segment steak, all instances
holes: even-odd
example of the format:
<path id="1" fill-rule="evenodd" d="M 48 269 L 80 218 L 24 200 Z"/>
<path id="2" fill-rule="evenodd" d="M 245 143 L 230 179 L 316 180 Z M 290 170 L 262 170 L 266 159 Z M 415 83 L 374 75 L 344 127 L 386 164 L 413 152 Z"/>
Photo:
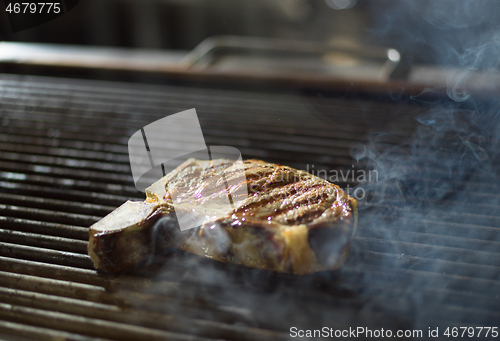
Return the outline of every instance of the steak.
<path id="1" fill-rule="evenodd" d="M 304 171 L 258 160 L 245 160 L 237 166 L 235 161 L 224 159 L 205 161 L 190 159 L 147 188 L 145 201 L 128 201 L 89 228 L 89 253 L 96 269 L 114 273 L 123 271 L 146 259 L 159 248 L 172 247 L 219 261 L 284 273 L 305 274 L 327 270 L 336 270 L 342 266 L 348 255 L 350 241 L 355 231 L 357 222 L 357 202 L 338 186 Z M 178 218 L 192 213 L 203 217 L 199 226 L 181 231 Z M 227 205 L 228 197 L 231 205 Z"/>

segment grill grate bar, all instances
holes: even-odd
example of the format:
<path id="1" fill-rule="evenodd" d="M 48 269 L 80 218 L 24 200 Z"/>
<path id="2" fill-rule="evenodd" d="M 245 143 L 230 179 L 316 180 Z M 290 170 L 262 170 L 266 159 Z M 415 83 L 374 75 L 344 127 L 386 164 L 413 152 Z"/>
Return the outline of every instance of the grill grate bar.
<path id="1" fill-rule="evenodd" d="M 75 341 L 110 341 L 110 339 L 91 337 L 84 336 L 80 334 L 76 334 L 47 328 L 31 326 L 24 323 L 18 323 L 7 321 L 0 321 L 0 332 L 17 335 L 22 337 L 31 338 L 35 340 L 44 341 L 62 340 Z M 1 335 L 0 333 L 0 337 L 5 336 L 7 335 Z"/>
<path id="2" fill-rule="evenodd" d="M 28 208 L 17 206 L 0 204 L 0 215 L 28 219 L 36 219 L 43 221 L 72 225 L 85 226 L 90 226 L 102 217 L 79 214 L 76 214 L 42 209 Z"/>
<path id="3" fill-rule="evenodd" d="M 372 279 L 368 291 L 372 287 L 379 287 L 386 291 L 398 290 L 399 285 L 413 281 L 417 278 L 427 281 L 427 287 L 444 292 L 450 290 L 465 291 L 469 293 L 484 294 L 484 288 L 495 289 L 500 289 L 500 282 L 496 279 L 489 279 L 457 274 L 451 272 L 441 273 L 427 269 L 420 269 L 408 267 L 396 267 L 396 262 L 405 260 L 397 256 L 369 251 L 360 253 L 355 251 L 353 255 L 341 269 L 343 281 L 335 280 L 349 291 L 354 292 L 362 288 L 357 285 L 361 277 L 368 276 Z M 267 280 L 263 283 L 279 283 L 280 291 L 287 292 L 292 296 L 303 296 L 307 300 L 311 300 L 315 295 L 305 290 L 311 285 L 311 280 L 324 290 L 334 296 L 334 300 L 342 300 L 343 293 L 336 298 L 336 292 L 330 291 L 332 278 L 328 277 L 324 278 L 320 275 L 303 276 L 292 282 L 283 281 L 289 276 L 278 274 L 270 275 L 266 273 L 261 276 Z M 218 283 L 207 280 L 194 276 L 189 276 L 190 266 L 180 263 L 178 271 L 175 262 L 168 262 L 168 268 L 174 273 L 184 273 L 184 283 L 188 282 L 195 286 L 202 282 L 204 286 L 212 286 L 217 287 Z M 370 262 L 362 263 L 358 261 L 360 257 L 386 257 L 386 262 Z M 273 290 L 272 284 L 266 285 L 256 280 L 254 285 L 260 287 L 264 290 Z M 168 271 L 161 279 L 170 280 L 175 277 Z M 235 277 L 247 278 L 243 271 L 240 275 L 236 269 Z M 201 266 L 211 266 L 211 264 L 200 260 Z M 454 283 L 449 287 L 444 285 L 449 282 Z M 500 305 L 500 298 L 495 301 Z M 326 296 L 319 296 L 324 300 Z M 224 268 L 230 267 L 226 264 Z"/>
<path id="4" fill-rule="evenodd" d="M 25 232 L 31 232 L 53 236 L 78 239 L 81 240 L 88 241 L 88 228 L 68 225 L 45 222 L 9 217 L 4 217 L 0 216 L 0 226 L 5 226 L 10 229 Z"/>
<path id="5" fill-rule="evenodd" d="M 0 181 L 0 187 L 3 191 L 17 194 L 39 196 L 41 192 L 45 197 L 60 200 L 72 200 L 72 201 L 116 207 L 130 198 L 128 197 L 93 192 L 91 193 L 78 190 L 68 189 L 67 188 L 63 189 L 55 188 L 48 186 L 43 186 L 24 184 L 19 184 L 11 182 Z"/>
<path id="6" fill-rule="evenodd" d="M 65 200 L 58 200 L 39 197 L 18 195 L 7 193 L 0 193 L 0 203 L 6 205 L 14 205 L 26 207 L 43 209 L 55 211 L 65 212 L 90 216 L 95 215 L 99 217 L 102 217 L 111 212 L 116 207 L 90 204 L 86 203 L 77 203 Z"/>
<path id="7" fill-rule="evenodd" d="M 11 126 L 5 129 L 0 136 L 0 141 L 7 143 L 18 144 L 29 146 L 35 145 L 37 146 L 58 147 L 80 151 L 83 153 L 101 153 L 106 156 L 105 159 L 110 155 L 114 157 L 119 157 L 119 154 L 127 154 L 128 152 L 126 146 L 115 143 L 108 143 L 104 144 L 93 141 L 83 141 L 75 138 L 71 139 L 67 138 L 56 138 L 49 136 L 45 129 L 32 129 L 28 134 L 22 129 L 18 129 Z M 65 135 L 65 132 L 60 133 Z"/>
<path id="8" fill-rule="evenodd" d="M 41 234 L 21 232 L 13 230 L 0 229 L 0 240 L 7 243 L 31 246 L 62 251 L 68 251 L 81 254 L 87 254 L 87 242 L 82 240 L 77 240 L 59 237 L 49 236 Z"/>
<path id="9" fill-rule="evenodd" d="M 428 245 L 451 247 L 462 249 L 478 250 L 489 251 L 487 250 L 495 251 L 500 250 L 500 242 L 495 241 L 456 236 L 451 236 L 420 232 L 371 228 L 361 228 L 357 230 L 356 236 L 361 237 L 368 237 L 416 243 Z"/>
<path id="10" fill-rule="evenodd" d="M 496 266 L 480 265 L 476 264 L 460 263 L 452 261 L 435 259 L 431 258 L 407 255 L 384 253 L 375 251 L 363 250 L 362 255 L 363 261 L 369 264 L 390 264 L 390 266 L 386 265 L 387 267 L 402 268 L 426 271 L 427 272 L 437 272 L 463 276 L 482 278 L 496 280 L 500 279 L 500 267 Z"/>
<path id="11" fill-rule="evenodd" d="M 121 184 L 103 183 L 94 182 L 89 180 L 80 180 L 66 177 L 54 179 L 53 177 L 44 175 L 24 173 L 0 172 L 0 179 L 5 180 L 9 180 L 13 183 L 30 184 L 34 184 L 51 187 L 72 188 L 86 192 L 106 192 L 112 194 L 120 194 L 128 196 L 138 196 L 138 191 L 135 187 L 122 185 Z M 63 173 L 72 173 L 69 169 Z"/>
<path id="12" fill-rule="evenodd" d="M 109 303 L 114 301 L 106 292 L 104 288 L 98 286 L 79 283 L 68 281 L 62 281 L 23 274 L 12 273 L 8 272 L 0 271 L 0 285 L 9 288 L 25 290 L 34 290 L 41 293 L 66 297 L 78 298 L 95 302 Z"/>
<path id="13" fill-rule="evenodd" d="M 461 235 L 474 237 L 474 239 L 487 240 L 497 240 L 498 233 L 500 233 L 500 228 L 493 226 L 485 226 L 469 224 L 463 224 L 438 220 L 422 219 L 416 222 L 409 219 L 403 218 L 393 223 L 389 222 L 384 226 L 388 229 L 395 229 L 393 231 L 407 231 L 411 232 L 416 231 L 425 231 L 425 233 L 448 236 L 454 236 Z M 367 227 L 371 227 L 368 223 Z"/>
<path id="14" fill-rule="evenodd" d="M 0 316 L 5 319 L 15 322 L 19 322 L 28 323 L 37 326 L 49 327 L 55 329 L 91 336 L 99 336 L 107 338 L 126 340 L 151 339 L 151 338 L 177 340 L 211 340 L 208 338 L 204 338 L 197 336 L 191 336 L 184 334 L 179 334 L 166 331 L 161 331 L 148 328 L 110 321 L 104 321 L 98 319 L 78 316 L 57 312 L 0 303 Z"/>
<path id="15" fill-rule="evenodd" d="M 391 292 L 400 290 L 401 284 L 405 284 L 411 288 L 406 290 L 420 291 L 421 287 L 421 282 L 415 283 L 415 278 L 420 278 L 426 281 L 425 288 L 431 291 L 436 290 L 446 298 L 448 291 L 454 295 L 465 295 L 464 298 L 469 297 L 468 304 L 472 306 L 475 301 L 487 299 L 495 307 L 500 304 L 500 299 L 497 298 L 493 299 L 485 293 L 484 289 L 493 290 L 500 288 L 500 284 L 496 280 L 478 278 L 445 273 L 428 272 L 422 270 L 399 268 L 391 268 L 380 266 L 380 264 L 372 265 L 367 264 L 353 267 L 348 265 L 341 272 L 352 282 L 364 276 L 373 276 L 373 281 L 368 291 L 373 288 Z M 453 296 L 449 299 L 453 302 Z"/>
<path id="16" fill-rule="evenodd" d="M 431 245 L 427 245 L 414 242 L 407 242 L 394 240 L 390 241 L 385 239 L 381 239 L 357 236 L 355 240 L 357 247 L 366 250 L 388 253 L 411 255 L 424 255 L 435 260 L 439 260 L 452 261 L 457 263 L 491 265 L 491 266 L 500 267 L 500 250 L 496 248 L 494 252 L 473 250 L 468 250 L 460 248 Z"/>
<path id="17" fill-rule="evenodd" d="M 125 276 L 126 280 L 109 275 L 108 276 L 101 274 L 99 276 L 95 270 L 91 270 L 55 264 L 44 263 L 37 261 L 32 261 L 28 260 L 4 257 L 0 257 L 1 262 L 0 267 L 1 271 L 40 277 L 69 282 L 79 283 L 103 287 L 112 290 L 119 288 L 126 288 L 133 289 L 140 285 L 147 285 L 143 282 L 149 283 L 151 281 L 138 277 Z"/>
<path id="18" fill-rule="evenodd" d="M 34 165 L 27 160 L 23 163 L 16 160 L 14 161 L 0 161 L 0 166 L 3 171 L 2 177 L 10 181 L 21 181 L 25 179 L 25 174 L 39 174 L 43 175 L 50 174 L 56 177 L 64 177 L 68 179 L 72 179 L 91 180 L 97 182 L 109 183 L 110 185 L 128 183 L 132 183 L 132 177 L 109 173 L 105 174 L 96 172 L 89 169 L 86 176 L 84 169 L 76 169 L 71 166 L 67 166 L 55 165 L 50 163 L 42 165 L 40 164 Z M 20 169 L 24 169 L 24 173 L 18 173 Z"/>
<path id="19" fill-rule="evenodd" d="M 67 251 L 54 250 L 30 246 L 0 242 L 0 256 L 18 258 L 32 260 L 40 260 L 38 261 L 77 267 L 87 269 L 92 269 L 94 268 L 89 256 Z"/>
<path id="20" fill-rule="evenodd" d="M 2 151 L 27 154 L 32 155 L 57 156 L 65 157 L 82 160 L 97 160 L 99 161 L 106 160 L 110 163 L 123 164 L 128 164 L 129 160 L 128 155 L 125 154 L 109 153 L 90 151 L 74 148 L 65 148 L 61 146 L 54 147 L 52 146 L 49 148 L 35 144 L 18 142 L 13 143 L 3 142 L 1 146 Z M 14 136 L 18 137 L 20 136 L 16 135 Z"/>
<path id="21" fill-rule="evenodd" d="M 441 208 L 437 207 L 426 210 L 425 214 L 425 218 L 429 220 L 443 220 L 450 223 L 459 223 L 491 226 L 500 226 L 500 217 L 497 212 L 492 212 L 488 211 L 488 214 L 480 214 L 473 212 L 465 212 L 459 208 L 464 207 L 460 205 L 461 206 L 455 206 L 453 212 L 447 212 L 445 208 Z M 397 217 L 412 217 L 416 215 L 415 210 L 396 208 L 398 207 L 394 207 L 389 209 L 391 210 L 391 215 Z M 481 192 L 487 188 L 478 187 L 478 192 Z M 484 200 L 485 196 L 481 194 Z M 495 194 L 491 193 L 492 197 Z M 382 206 L 378 207 L 382 209 Z M 486 187 L 485 183 L 484 187 Z"/>
<path id="22" fill-rule="evenodd" d="M 107 172 L 111 171 L 116 172 L 125 173 L 131 169 L 128 166 L 115 164 L 111 164 L 106 162 L 98 162 L 57 157 L 38 155 L 23 154 L 6 152 L 2 151 L 0 154 L 1 159 L 33 164 L 37 167 L 42 168 L 38 165 L 43 165 L 45 164 L 73 168 L 77 169 L 79 168 L 83 169 L 96 170 L 103 172 Z"/>

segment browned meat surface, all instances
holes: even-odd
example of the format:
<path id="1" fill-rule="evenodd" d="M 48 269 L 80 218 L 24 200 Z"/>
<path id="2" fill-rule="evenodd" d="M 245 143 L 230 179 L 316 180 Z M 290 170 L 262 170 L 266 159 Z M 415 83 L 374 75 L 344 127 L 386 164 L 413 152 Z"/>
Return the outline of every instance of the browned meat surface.
<path id="1" fill-rule="evenodd" d="M 148 257 L 154 249 L 169 246 L 220 261 L 285 273 L 304 274 L 325 270 L 339 269 L 347 258 L 350 241 L 355 231 L 357 220 L 357 202 L 337 186 L 303 171 L 258 160 L 247 160 L 243 162 L 245 176 L 241 178 L 241 168 L 235 167 L 233 161 L 222 159 L 211 161 L 202 161 L 191 159 L 146 189 L 147 199 L 143 202 L 128 201 L 90 228 L 89 253 L 96 268 L 111 272 L 119 272 Z M 176 213 L 192 209 L 193 205 L 204 210 L 206 217 L 200 227 L 181 231 L 177 222 Z M 178 201 L 183 194 L 195 199 L 187 203 Z M 234 209 L 226 204 L 229 192 Z"/>

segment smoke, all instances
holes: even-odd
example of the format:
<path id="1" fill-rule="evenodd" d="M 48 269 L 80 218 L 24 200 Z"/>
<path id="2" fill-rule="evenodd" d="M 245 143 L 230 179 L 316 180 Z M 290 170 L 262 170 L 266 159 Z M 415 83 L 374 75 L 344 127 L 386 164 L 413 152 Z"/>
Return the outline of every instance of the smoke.
<path id="1" fill-rule="evenodd" d="M 495 31 L 499 26 L 500 9 L 495 0 L 476 1 L 472 0 L 466 0 L 458 2 L 451 0 L 440 0 L 436 1 L 428 0 L 389 0 L 387 1 L 373 1 L 366 4 L 371 12 L 373 23 L 369 31 L 370 35 L 370 41 L 380 45 L 393 47 L 401 51 L 404 59 L 409 63 L 430 64 L 448 66 L 456 66 L 460 65 L 458 57 L 465 55 L 464 48 L 477 45 L 478 38 L 485 33 Z"/>
<path id="2" fill-rule="evenodd" d="M 357 161 L 364 159 L 369 160 L 371 166 L 375 167 L 386 181 L 378 186 L 378 190 L 382 187 L 394 187 L 390 192 L 399 193 L 403 198 L 408 196 L 425 200 L 439 199 L 453 189 L 449 184 L 454 180 L 462 180 L 474 170 L 485 173 L 496 171 L 493 161 L 498 158 L 499 115 L 500 103 L 497 97 L 486 98 L 472 91 L 477 91 L 477 75 L 498 74 L 500 63 L 500 15 L 495 5 L 488 1 L 475 2 L 465 1 L 458 4 L 453 1 L 424 2 L 418 1 L 404 1 L 398 6 L 393 6 L 385 18 L 391 17 L 399 23 L 411 12 L 420 14 L 423 22 L 432 24 L 433 34 L 443 38 L 438 43 L 428 42 L 426 48 L 439 52 L 443 57 L 442 64 L 458 66 L 446 74 L 447 87 L 445 92 L 449 100 L 430 101 L 424 96 L 413 96 L 412 100 L 431 107 L 428 112 L 414 117 L 420 124 L 409 141 L 410 148 L 390 147 L 379 148 L 378 138 L 386 133 L 373 134 L 369 144 L 353 146 L 351 154 Z M 422 35 L 418 25 L 413 35 L 403 28 L 404 39 L 408 41 L 418 40 Z M 376 201 L 384 200 L 385 194 L 373 193 Z M 464 37 L 461 33 L 464 28 L 472 31 Z M 449 39 L 451 31 L 457 35 Z M 440 174 L 438 178 L 428 178 L 436 174 Z M 427 88 L 421 95 L 433 90 Z"/>
<path id="3" fill-rule="evenodd" d="M 384 144 L 387 133 L 381 132 L 369 136 L 367 143 L 353 144 L 351 154 L 356 160 L 366 162 L 368 168 L 378 170 L 379 182 L 358 184 L 368 194 L 360 207 L 360 223 L 364 235 L 385 241 L 384 251 L 395 256 L 383 258 L 380 263 L 405 278 L 395 288 L 394 293 L 381 293 L 374 296 L 372 303 L 394 300 L 409 302 L 408 312 L 414 316 L 414 326 L 425 329 L 436 325 L 478 323 L 491 324 L 496 318 L 488 300 L 496 297 L 496 283 L 483 281 L 477 277 L 498 280 L 498 252 L 500 237 L 497 218 L 499 174 L 500 101 L 498 96 L 477 91 L 490 85 L 477 83 L 491 81 L 488 77 L 499 73 L 500 59 L 500 22 L 499 5 L 490 1 L 401 1 L 385 7 L 372 34 L 377 34 L 380 40 L 396 42 L 406 54 L 408 63 L 420 62 L 446 66 L 446 92 L 438 99 L 430 100 L 426 93 L 439 89 L 426 89 L 422 94 L 409 99 L 430 110 L 414 117 L 417 127 L 403 144 L 396 146 Z M 376 279 L 367 274 L 363 281 L 367 285 Z M 356 253 L 362 254 L 364 243 L 356 246 Z M 461 309 L 453 308 L 461 298 Z M 470 311 L 480 311 L 474 316 Z M 415 50 L 407 45 L 417 46 Z"/>

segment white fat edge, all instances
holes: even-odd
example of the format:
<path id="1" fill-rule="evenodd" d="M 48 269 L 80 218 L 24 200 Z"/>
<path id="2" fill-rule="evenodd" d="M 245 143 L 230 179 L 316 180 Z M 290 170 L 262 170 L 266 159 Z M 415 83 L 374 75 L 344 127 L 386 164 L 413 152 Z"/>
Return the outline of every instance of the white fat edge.
<path id="1" fill-rule="evenodd" d="M 127 201 L 126 202 L 106 216 L 96 223 L 91 226 L 90 229 L 97 232 L 114 232 L 132 228 L 141 224 L 147 220 L 161 205 L 157 203 L 153 202 Z"/>

